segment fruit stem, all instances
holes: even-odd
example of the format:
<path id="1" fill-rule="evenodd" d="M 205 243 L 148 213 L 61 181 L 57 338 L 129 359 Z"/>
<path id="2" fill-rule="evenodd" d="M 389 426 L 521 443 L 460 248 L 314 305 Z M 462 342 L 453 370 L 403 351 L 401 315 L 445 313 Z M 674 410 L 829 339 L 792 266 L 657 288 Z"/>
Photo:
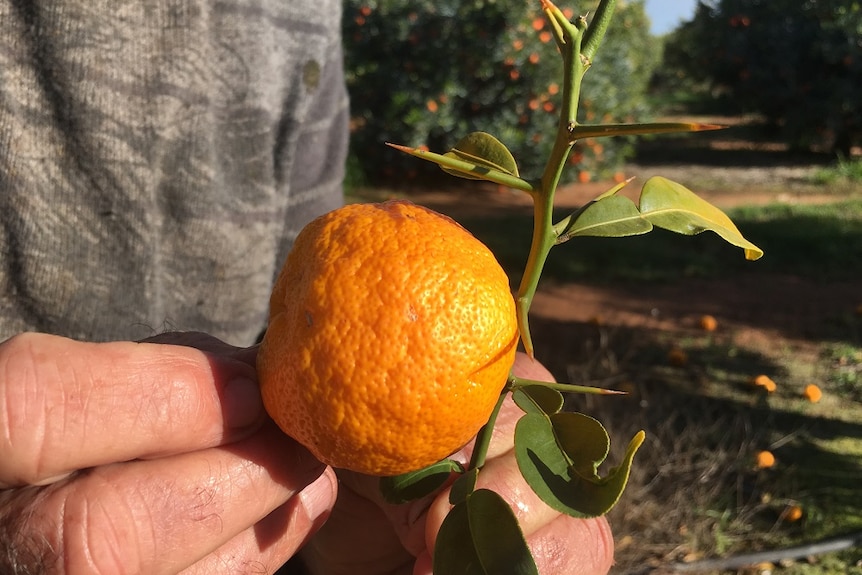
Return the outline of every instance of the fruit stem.
<path id="1" fill-rule="evenodd" d="M 488 420 L 479 431 L 476 436 L 473 452 L 467 469 L 469 470 L 481 468 L 485 462 L 493 433 L 494 426 L 504 401 L 509 392 L 506 388 L 500 395 Z"/>

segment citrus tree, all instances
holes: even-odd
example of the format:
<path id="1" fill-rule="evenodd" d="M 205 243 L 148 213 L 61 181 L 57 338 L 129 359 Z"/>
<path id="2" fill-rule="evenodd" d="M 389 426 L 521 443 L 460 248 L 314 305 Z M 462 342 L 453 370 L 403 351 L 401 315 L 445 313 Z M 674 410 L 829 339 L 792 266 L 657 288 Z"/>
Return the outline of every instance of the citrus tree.
<path id="1" fill-rule="evenodd" d="M 353 116 L 352 151 L 370 182 L 395 181 L 429 175 L 417 165 L 378 145 L 380 139 L 449 150 L 463 134 L 478 130 L 490 131 L 506 141 L 524 173 L 539 174 L 554 142 L 552 137 L 559 112 L 561 64 L 550 25 L 535 3 L 523 0 L 349 0 L 344 9 L 345 66 Z M 604 74 L 585 77 L 580 112 L 582 121 L 622 122 L 650 113 L 643 94 L 661 53 L 651 35 L 642 2 L 627 2 L 617 10 L 617 25 L 608 31 L 609 47 L 599 58 Z M 612 175 L 633 152 L 631 142 L 623 137 L 610 142 L 589 138 L 579 141 L 569 159 L 577 168 L 562 174 L 563 180 L 586 179 Z M 597 7 L 597 1 L 586 1 L 579 7 L 585 14 Z M 566 14 L 571 19 L 575 12 L 567 7 Z"/>
<path id="2" fill-rule="evenodd" d="M 852 146 L 862 142 L 862 3 L 857 0 L 820 0 L 816 1 L 776 0 L 765 2 L 754 0 L 722 0 L 711 3 L 700 3 L 694 17 L 669 37 L 666 52 L 670 64 L 694 79 L 707 83 L 711 90 L 726 92 L 726 101 L 742 111 L 759 113 L 769 120 L 783 139 L 794 147 L 803 148 L 818 146 L 848 155 Z"/>

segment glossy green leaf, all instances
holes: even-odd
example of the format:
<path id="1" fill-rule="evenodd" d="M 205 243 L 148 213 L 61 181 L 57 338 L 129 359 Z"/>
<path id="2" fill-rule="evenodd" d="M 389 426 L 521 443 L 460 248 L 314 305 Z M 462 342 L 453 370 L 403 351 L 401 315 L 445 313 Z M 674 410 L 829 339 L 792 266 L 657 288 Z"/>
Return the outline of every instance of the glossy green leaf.
<path id="1" fill-rule="evenodd" d="M 735 225 L 725 213 L 680 184 L 658 176 L 649 179 L 644 185 L 640 200 L 640 213 L 655 226 L 686 235 L 695 235 L 710 229 L 728 242 L 743 249 L 747 260 L 758 260 L 763 254 L 762 250 L 744 238 Z"/>
<path id="2" fill-rule="evenodd" d="M 467 160 L 455 154 L 449 153 L 443 155 L 420 149 L 395 144 L 386 143 L 391 147 L 408 154 L 435 163 L 449 173 L 470 179 L 486 180 L 530 193 L 536 192 L 533 185 L 511 173 L 492 168 L 485 164 Z"/>
<path id="3" fill-rule="evenodd" d="M 479 468 L 473 468 L 468 470 L 462 475 L 456 479 L 450 490 L 449 501 L 451 505 L 456 505 L 465 500 L 470 494 L 474 492 L 478 478 Z"/>
<path id="4" fill-rule="evenodd" d="M 636 205 L 629 198 L 619 195 L 610 195 L 591 202 L 581 212 L 571 218 L 557 236 L 556 243 L 560 244 L 575 236 L 612 237 L 621 237 L 644 234 L 652 230 L 652 224 L 643 218 Z"/>
<path id="5" fill-rule="evenodd" d="M 599 421 L 585 414 L 568 412 L 557 414 L 549 419 L 559 446 L 567 456 L 573 469 L 583 478 L 598 479 L 597 471 L 599 466 L 607 457 L 610 445 L 610 440 L 606 431 Z"/>
<path id="6" fill-rule="evenodd" d="M 457 462 L 450 460 L 444 460 L 427 467 L 401 475 L 381 478 L 380 483 L 381 493 L 386 501 L 393 504 L 400 504 L 422 498 L 441 488 L 450 478 L 453 473 L 463 473 L 463 467 Z"/>
<path id="7" fill-rule="evenodd" d="M 540 385 L 531 385 L 517 388 L 513 393 L 513 401 L 526 413 L 538 413 L 551 414 L 559 412 L 562 408 L 564 403 L 564 399 L 561 393 L 548 387 Z"/>
<path id="8" fill-rule="evenodd" d="M 465 161 L 490 170 L 504 173 L 515 177 L 519 176 L 516 161 L 506 146 L 493 136 L 485 132 L 473 132 L 464 137 L 448 152 L 444 156 Z M 485 179 L 470 172 L 451 169 L 441 166 L 444 171 L 453 175 L 470 179 Z"/>
<path id="9" fill-rule="evenodd" d="M 433 563 L 433 572 L 450 575 L 538 575 L 538 571 L 514 514 L 508 504 L 497 494 L 491 490 L 480 489 L 469 495 L 466 500 L 454 506 L 443 521 L 437 538 Z"/>
<path id="10" fill-rule="evenodd" d="M 646 436 L 640 431 L 630 442 L 624 460 L 604 477 L 597 475 L 596 470 L 606 457 L 609 439 L 603 427 L 597 421 L 582 414 L 572 413 L 559 413 L 549 417 L 530 412 L 520 419 L 516 427 L 515 438 L 515 449 L 516 459 L 522 474 L 530 486 L 545 503 L 560 512 L 577 517 L 593 517 L 605 514 L 616 504 L 625 489 L 634 455 Z"/>
<path id="11" fill-rule="evenodd" d="M 636 178 L 631 177 L 616 184 L 616 185 L 602 193 L 592 200 L 592 202 L 598 201 L 616 194 Z"/>

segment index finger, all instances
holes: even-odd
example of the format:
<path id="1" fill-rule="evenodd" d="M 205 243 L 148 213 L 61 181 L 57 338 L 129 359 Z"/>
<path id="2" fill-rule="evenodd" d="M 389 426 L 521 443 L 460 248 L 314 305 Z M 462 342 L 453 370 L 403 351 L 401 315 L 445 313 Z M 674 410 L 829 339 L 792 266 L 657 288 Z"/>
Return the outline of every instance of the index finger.
<path id="1" fill-rule="evenodd" d="M 43 483 L 82 468 L 117 462 L 196 450 L 230 442 L 250 433 L 264 418 L 253 366 L 234 357 L 213 354 L 189 347 L 151 343 L 86 343 L 46 334 L 20 334 L 0 344 L 0 487 Z"/>

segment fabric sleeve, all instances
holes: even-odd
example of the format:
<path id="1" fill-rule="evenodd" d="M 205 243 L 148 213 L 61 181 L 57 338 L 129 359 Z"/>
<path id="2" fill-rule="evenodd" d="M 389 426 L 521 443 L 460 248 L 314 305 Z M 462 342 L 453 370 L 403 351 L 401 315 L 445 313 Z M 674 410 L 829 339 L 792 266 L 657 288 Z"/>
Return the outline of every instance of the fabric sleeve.
<path id="1" fill-rule="evenodd" d="M 340 1 L 334 0 L 33 0 L 28 2 L 0 0 L 0 340 L 29 329 L 89 340 L 137 339 L 167 330 L 201 330 L 240 346 L 252 343 L 264 325 L 271 284 L 298 230 L 311 218 L 339 205 L 347 140 L 348 104 L 341 68 Z"/>

